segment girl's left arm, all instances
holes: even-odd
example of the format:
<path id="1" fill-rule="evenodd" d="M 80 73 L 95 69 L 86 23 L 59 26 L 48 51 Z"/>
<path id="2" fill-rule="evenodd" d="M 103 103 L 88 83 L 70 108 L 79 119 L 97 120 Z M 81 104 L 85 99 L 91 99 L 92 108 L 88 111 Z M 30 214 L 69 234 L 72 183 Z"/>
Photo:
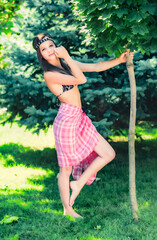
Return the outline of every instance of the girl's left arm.
<path id="1" fill-rule="evenodd" d="M 127 52 L 125 52 L 121 54 L 120 57 L 110 60 L 96 63 L 84 63 L 77 61 L 75 61 L 82 71 L 83 72 L 99 72 L 104 71 L 113 67 L 120 64 L 121 63 L 125 63 L 126 61 L 126 56 Z M 134 54 L 130 52 L 131 59 L 132 59 Z"/>

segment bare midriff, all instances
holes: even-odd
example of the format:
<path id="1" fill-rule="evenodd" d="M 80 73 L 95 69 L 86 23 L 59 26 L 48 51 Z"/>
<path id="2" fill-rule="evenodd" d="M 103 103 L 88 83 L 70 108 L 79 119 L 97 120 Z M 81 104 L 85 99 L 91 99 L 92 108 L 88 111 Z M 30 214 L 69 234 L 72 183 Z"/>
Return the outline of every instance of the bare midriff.
<path id="1" fill-rule="evenodd" d="M 79 107 L 83 107 L 81 105 L 81 99 L 79 90 L 77 85 L 76 85 L 71 89 L 62 93 L 63 90 L 62 85 L 58 84 L 53 84 L 49 82 L 46 82 L 47 86 L 52 93 L 57 97 L 59 94 L 60 96 L 58 98 L 62 104 L 63 103 L 74 105 Z"/>
<path id="2" fill-rule="evenodd" d="M 59 97 L 58 98 L 62 104 L 63 103 L 74 105 L 80 107 L 82 107 L 81 102 L 80 92 L 79 91 L 78 86 L 73 86 L 75 87 L 70 90 L 65 92 L 63 92 L 63 94 Z"/>

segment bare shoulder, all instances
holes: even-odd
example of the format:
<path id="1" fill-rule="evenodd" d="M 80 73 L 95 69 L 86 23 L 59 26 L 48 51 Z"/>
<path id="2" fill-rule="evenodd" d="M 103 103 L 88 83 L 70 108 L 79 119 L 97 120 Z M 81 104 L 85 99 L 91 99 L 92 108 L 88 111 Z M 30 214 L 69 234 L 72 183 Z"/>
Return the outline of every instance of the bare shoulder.
<path id="1" fill-rule="evenodd" d="M 45 82 L 48 84 L 54 84 L 69 85 L 76 85 L 85 83 L 81 81 L 83 80 L 81 80 L 76 78 L 72 75 L 62 74 L 63 73 L 52 71 L 54 72 L 49 71 L 47 72 L 45 72 L 44 75 Z"/>
<path id="2" fill-rule="evenodd" d="M 54 84 L 52 83 L 57 84 L 61 84 L 60 81 L 61 79 L 61 82 L 64 75 L 54 71 L 53 72 L 49 71 L 45 72 L 44 73 L 44 78 L 47 84 L 48 83 Z"/>
<path id="3" fill-rule="evenodd" d="M 44 72 L 44 78 L 45 80 L 49 80 L 51 77 L 52 79 L 55 73 L 53 72 L 46 71 L 48 72 Z"/>

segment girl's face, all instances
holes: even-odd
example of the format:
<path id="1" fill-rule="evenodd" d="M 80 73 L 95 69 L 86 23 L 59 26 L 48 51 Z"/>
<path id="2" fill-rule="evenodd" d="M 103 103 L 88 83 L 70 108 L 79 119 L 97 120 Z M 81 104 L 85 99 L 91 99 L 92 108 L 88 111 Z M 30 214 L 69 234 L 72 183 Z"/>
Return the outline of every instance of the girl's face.
<path id="1" fill-rule="evenodd" d="M 54 50 L 56 46 L 55 45 L 53 41 L 49 40 L 48 40 L 44 42 L 39 46 L 40 52 L 43 58 L 48 61 L 56 58 L 55 52 Z"/>

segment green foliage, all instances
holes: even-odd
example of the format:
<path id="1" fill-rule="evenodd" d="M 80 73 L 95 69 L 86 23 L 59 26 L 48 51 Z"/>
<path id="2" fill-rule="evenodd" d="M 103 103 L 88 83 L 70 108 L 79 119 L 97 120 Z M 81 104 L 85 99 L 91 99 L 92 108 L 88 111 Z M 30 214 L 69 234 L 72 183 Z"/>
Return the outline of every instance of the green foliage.
<path id="1" fill-rule="evenodd" d="M 95 58 L 92 47 L 86 47 L 81 41 L 81 35 L 79 35 L 77 26 L 74 22 L 74 17 L 72 13 L 67 1 L 52 1 L 47 0 L 37 1 L 27 1 L 22 5 L 15 22 L 14 27 L 16 33 L 9 38 L 3 34 L 0 38 L 3 48 L 3 54 L 6 64 L 4 68 L 0 70 L 0 107 L 6 107 L 9 114 L 8 120 L 3 122 L 12 122 L 16 120 L 20 126 L 24 125 L 29 129 L 33 129 L 34 132 L 38 132 L 42 129 L 46 131 L 48 127 L 52 125 L 58 109 L 56 98 L 49 90 L 43 80 L 43 73 L 37 60 L 36 53 L 32 47 L 32 40 L 35 35 L 40 32 L 47 31 L 51 33 L 58 44 L 63 44 L 75 59 L 84 62 L 89 62 L 106 61 L 114 58 L 113 54 L 110 58 L 106 55 L 101 58 Z M 125 63 L 101 73 L 86 73 L 87 83 L 79 86 L 81 93 L 82 104 L 83 108 L 89 110 L 88 114 L 101 134 L 106 137 L 113 132 L 119 133 L 122 129 L 128 129 L 130 97 L 130 88 Z M 149 55 L 143 55 L 138 51 L 134 57 L 136 80 L 137 78 L 137 123 L 144 119 L 156 124 L 157 111 L 156 113 L 157 103 L 156 83 L 157 75 L 156 68 L 157 60 L 157 56 L 156 52 L 150 52 Z M 103 41 L 98 43 L 103 47 Z M 99 4 L 99 8 L 103 7 L 103 4 Z M 23 14 L 24 18 L 18 17 Z M 141 69 L 145 72 L 141 74 Z"/>
<path id="2" fill-rule="evenodd" d="M 77 29 L 75 25 L 72 24 L 73 18 L 69 5 L 63 1 L 44 1 L 25 1 L 17 15 L 14 28 L 19 35 L 14 35 L 8 39 L 4 34 L 1 38 L 3 45 L 3 57 L 7 63 L 4 69 L 0 70 L 1 106 L 6 106 L 11 115 L 8 121 L 12 122 L 16 116 L 19 116 L 18 123 L 21 125 L 26 125 L 28 129 L 35 128 L 34 132 L 39 132 L 40 129 L 46 129 L 52 124 L 57 112 L 57 106 L 56 98 L 48 89 L 43 79 L 42 71 L 37 60 L 36 52 L 32 48 L 32 41 L 35 35 L 40 32 L 47 31 L 51 33 L 58 44 L 62 43 L 68 49 L 72 48 L 71 52 L 76 50 L 76 49 L 79 44 L 79 39 L 76 33 Z M 23 20 L 19 15 L 25 16 Z M 60 24 L 61 20 L 63 24 Z"/>
<path id="3" fill-rule="evenodd" d="M 17 222 L 19 218 L 20 217 L 8 215 L 3 216 L 5 217 L 0 221 L 0 224 L 9 224 L 15 222 Z"/>
<path id="4" fill-rule="evenodd" d="M 156 122 L 155 110 L 157 106 L 156 104 L 157 86 L 157 57 L 153 56 L 152 57 L 148 58 L 150 59 L 137 61 L 137 63 L 135 67 L 135 73 L 137 81 L 137 87 L 138 85 L 137 92 L 138 90 L 137 101 L 138 108 L 137 115 L 137 119 L 142 118 L 146 120 L 150 120 L 150 119 L 155 122 Z"/>
<path id="5" fill-rule="evenodd" d="M 130 89 L 126 67 L 124 64 L 122 64 L 99 74 L 97 73 L 87 74 L 87 84 L 80 86 L 82 94 L 83 105 L 86 105 L 90 110 L 89 114 L 98 130 L 104 135 L 108 136 L 111 134 L 111 130 L 116 132 L 118 134 L 119 130 L 124 129 L 128 129 L 129 118 L 130 102 Z M 146 55 L 143 56 L 141 53 L 137 52 L 134 58 L 135 69 L 135 73 L 137 81 L 137 124 L 142 120 L 152 121 L 156 125 L 156 110 L 157 106 L 156 104 L 157 88 L 156 89 L 157 70 L 156 72 L 157 60 L 156 53 L 152 53 L 149 57 Z M 106 58 L 107 61 L 110 58 Z"/>
<path id="6" fill-rule="evenodd" d="M 0 35 L 1 35 L 3 31 L 4 33 L 10 35 L 8 34 L 12 34 L 13 30 L 12 31 L 13 25 L 12 18 L 13 18 L 17 10 L 20 8 L 21 0 L 2 0 L 0 3 L 0 24 L 1 26 L 0 31 Z"/>
<path id="7" fill-rule="evenodd" d="M 156 50 L 157 34 L 157 4 L 155 0 L 133 1 L 132 0 L 126 1 L 120 0 L 122 1 L 92 0 L 70 0 L 73 4 L 73 10 L 75 15 L 80 22 L 80 28 L 85 38 L 85 42 L 89 44 L 92 40 L 95 50 L 98 55 L 101 55 L 107 51 L 110 54 L 114 53 L 117 55 L 125 50 L 125 45 L 132 50 L 140 50 L 147 53 L 151 50 Z"/>
<path id="8" fill-rule="evenodd" d="M 14 33 L 16 32 L 13 30 L 14 24 L 13 20 L 16 13 L 19 9 L 21 4 L 21 0 L 1 0 L 0 3 L 0 35 L 4 33 L 9 37 Z M 2 68 L 6 66 L 7 65 L 3 58 L 3 55 L 1 51 L 3 50 L 2 43 L 0 43 L 0 68 Z M 19 17 L 24 17 L 21 15 L 19 15 Z"/>
<path id="9" fill-rule="evenodd" d="M 9 92 L 5 91 L 1 97 L 5 99 L 3 104 L 7 107 L 8 111 L 12 113 L 7 121 L 13 121 L 15 117 L 19 115 L 21 118 L 17 122 L 21 125 L 25 124 L 29 130 L 34 126 L 36 126 L 37 133 L 41 129 L 47 129 L 48 126 L 52 124 L 55 117 L 57 113 L 57 109 L 52 109 L 52 105 L 55 105 L 55 97 L 48 89 L 45 82 L 40 82 L 29 79 L 22 79 L 22 77 L 15 77 L 8 75 L 7 78 L 5 77 L 6 82 L 5 83 L 8 87 L 10 91 Z"/>

